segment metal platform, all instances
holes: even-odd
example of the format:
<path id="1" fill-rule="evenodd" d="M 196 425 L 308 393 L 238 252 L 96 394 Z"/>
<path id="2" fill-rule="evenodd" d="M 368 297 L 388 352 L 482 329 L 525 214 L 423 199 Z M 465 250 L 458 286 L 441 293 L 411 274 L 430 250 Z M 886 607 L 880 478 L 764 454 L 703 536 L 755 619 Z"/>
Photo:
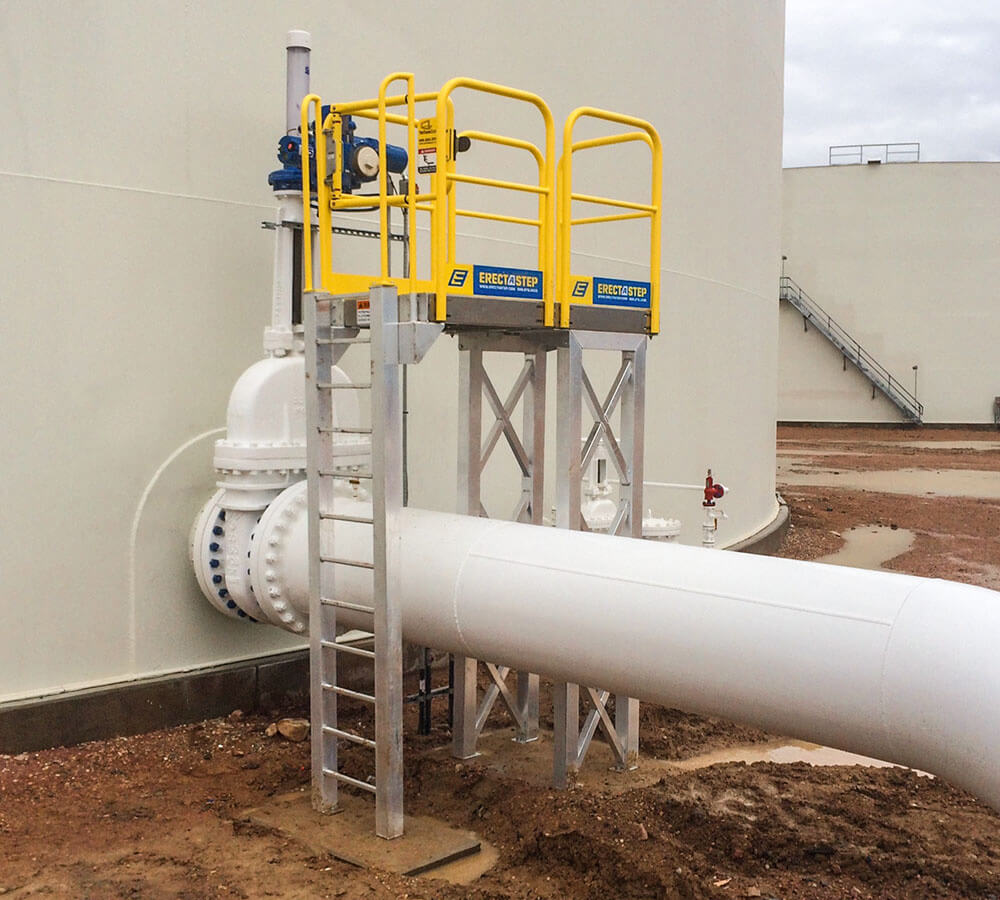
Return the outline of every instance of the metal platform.
<path id="1" fill-rule="evenodd" d="M 570 328 L 546 327 L 543 322 L 544 305 L 540 302 L 462 295 L 449 295 L 444 331 L 458 336 L 464 333 L 512 334 L 537 339 L 552 349 L 566 345 L 568 331 L 582 331 L 630 334 L 648 334 L 649 310 L 570 304 Z M 430 313 L 434 298 L 428 292 L 411 295 L 399 294 L 399 322 L 434 323 Z M 365 305 L 368 301 L 368 294 L 350 294 L 337 299 L 343 299 L 343 320 L 338 323 L 343 327 L 367 327 L 370 313 Z M 556 303 L 557 319 L 560 306 Z"/>
<path id="2" fill-rule="evenodd" d="M 448 295 L 446 330 L 450 332 L 470 330 L 510 330 L 519 333 L 536 330 L 559 334 L 565 339 L 566 329 L 544 327 L 543 322 L 544 307 L 541 302 L 495 298 Z M 648 334 L 649 310 L 570 304 L 570 330 L 639 334 Z M 560 303 L 555 306 L 557 322 L 559 318 Z"/>

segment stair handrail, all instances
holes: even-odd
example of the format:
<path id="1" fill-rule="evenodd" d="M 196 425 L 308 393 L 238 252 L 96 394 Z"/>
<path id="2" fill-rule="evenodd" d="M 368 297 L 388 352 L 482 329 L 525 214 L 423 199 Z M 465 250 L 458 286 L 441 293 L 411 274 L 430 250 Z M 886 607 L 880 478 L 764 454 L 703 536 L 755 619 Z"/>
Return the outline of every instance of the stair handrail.
<path id="1" fill-rule="evenodd" d="M 874 371 L 886 382 L 886 393 L 896 393 L 914 412 L 918 419 L 923 417 L 923 406 L 911 392 L 881 364 L 816 301 L 801 288 L 790 276 L 782 275 L 780 279 L 780 299 L 795 300 L 795 304 L 801 311 L 803 307 L 809 312 L 807 318 L 822 325 L 843 344 L 845 350 L 853 350 L 857 363 L 863 363 Z"/>

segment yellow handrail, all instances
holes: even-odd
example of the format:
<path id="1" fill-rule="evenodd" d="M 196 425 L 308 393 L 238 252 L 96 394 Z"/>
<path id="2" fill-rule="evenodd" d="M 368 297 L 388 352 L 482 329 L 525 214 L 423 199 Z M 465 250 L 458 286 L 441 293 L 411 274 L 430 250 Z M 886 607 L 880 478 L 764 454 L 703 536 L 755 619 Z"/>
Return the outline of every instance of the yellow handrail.
<path id="1" fill-rule="evenodd" d="M 324 120 L 322 100 L 313 93 L 302 101 L 304 254 L 306 290 L 314 290 L 310 192 L 312 182 L 309 163 L 310 107 L 314 109 L 315 175 L 318 199 L 321 287 L 330 292 L 362 288 L 364 276 L 333 272 L 331 211 L 356 209 L 376 205 L 379 213 L 380 278 L 411 292 L 430 289 L 436 295 L 432 313 L 438 321 L 446 321 L 448 288 L 454 271 L 472 268 L 456 261 L 456 221 L 458 216 L 527 227 L 538 231 L 537 265 L 540 275 L 545 327 L 569 327 L 570 312 L 569 295 L 572 226 L 650 218 L 650 334 L 659 331 L 659 281 L 662 147 L 654 126 L 636 118 L 589 107 L 576 109 L 565 122 L 563 157 L 555 165 L 555 128 L 551 110 L 537 94 L 470 78 L 452 78 L 437 93 L 415 93 L 413 73 L 395 72 L 382 80 L 376 98 L 330 105 Z M 530 152 L 537 166 L 537 183 L 456 173 L 454 92 L 462 88 L 533 105 L 541 115 L 545 131 L 544 151 L 527 140 L 483 131 L 463 131 L 461 137 Z M 572 155 L 578 151 L 628 142 L 644 142 L 652 156 L 652 187 L 649 203 L 572 192 Z M 379 166 L 376 198 L 343 194 L 343 117 L 352 115 L 377 121 Z M 458 207 L 455 189 L 462 184 L 537 195 L 538 215 L 534 217 Z M 418 122 L 416 103 L 435 103 L 433 135 L 434 165 L 429 193 L 417 194 Z M 407 247 L 412 265 L 406 278 L 389 278 L 390 248 L 389 211 L 394 207 L 404 208 L 411 220 Z M 404 195 L 389 195 L 387 125 L 406 127 L 408 187 Z M 430 281 L 418 281 L 416 213 L 430 214 Z M 584 116 L 634 128 L 636 130 L 573 142 L 573 127 Z M 573 202 L 612 207 L 610 211 L 572 219 Z M 390 95 L 389 90 L 397 81 L 405 84 L 405 93 Z M 335 169 L 327 173 L 328 146 L 331 142 Z M 557 324 L 554 309 L 556 298 L 560 298 L 560 316 Z M 405 106 L 405 114 L 389 110 Z M 454 284 L 462 292 L 461 279 Z M 560 216 L 556 217 L 558 195 Z"/>
<path id="2" fill-rule="evenodd" d="M 381 97 L 377 97 L 373 99 L 334 104 L 338 113 L 342 115 L 362 115 L 367 111 L 380 109 Z M 410 107 L 409 95 L 413 92 L 384 98 L 386 108 L 406 105 Z M 413 96 L 413 103 L 437 100 L 437 93 L 423 93 Z M 407 73 L 396 73 L 382 82 L 384 84 L 407 77 Z"/>
<path id="3" fill-rule="evenodd" d="M 455 183 L 467 183 L 504 189 L 538 193 L 545 203 L 540 203 L 539 225 L 539 268 L 542 273 L 544 316 L 544 326 L 553 326 L 555 279 L 552 250 L 555 193 L 553 159 L 555 154 L 554 121 L 549 107 L 541 97 L 529 92 L 470 78 L 453 78 L 445 84 L 437 96 L 437 122 L 448 122 L 448 128 L 438 128 L 436 139 L 437 170 L 435 174 L 433 191 L 439 198 L 444 197 L 448 208 L 443 216 L 439 207 L 432 215 L 432 278 L 436 295 L 435 318 L 440 321 L 446 320 L 448 264 L 454 262 L 455 217 L 458 213 L 453 192 Z M 494 179 L 456 175 L 448 143 L 453 134 L 453 113 L 450 104 L 452 93 L 460 87 L 528 103 L 537 107 L 542 116 L 546 134 L 546 144 L 538 187 Z M 526 142 L 511 143 L 507 140 L 494 142 L 522 148 Z M 531 221 L 517 223 L 534 225 Z"/>
<path id="4" fill-rule="evenodd" d="M 659 296 L 660 280 L 662 178 L 662 144 L 657 131 L 649 122 L 630 116 L 590 107 L 581 107 L 572 112 L 564 124 L 563 153 L 558 165 L 558 190 L 560 207 L 557 258 L 558 277 L 557 290 L 560 300 L 560 326 L 568 329 L 570 322 L 570 267 L 572 226 L 647 217 L 650 221 L 650 297 L 649 334 L 658 334 L 660 322 Z M 574 193 L 572 189 L 572 158 L 575 151 L 634 141 L 645 143 L 651 150 L 651 198 L 648 204 Z M 637 131 L 594 138 L 573 143 L 573 128 L 580 118 L 591 118 L 639 129 Z M 572 219 L 573 200 L 628 210 L 631 212 Z"/>
<path id="5" fill-rule="evenodd" d="M 408 137 L 408 169 L 407 190 L 405 199 L 411 223 L 415 224 L 416 202 L 414 168 L 416 156 L 416 130 L 417 124 L 415 116 L 414 77 L 412 73 L 396 73 L 386 77 L 380 85 L 378 107 L 379 174 L 380 240 L 381 279 L 389 278 L 389 225 L 388 214 L 389 202 L 387 186 L 388 176 L 386 122 L 387 118 L 386 109 L 387 105 L 386 90 L 391 83 L 397 80 L 405 80 L 407 87 L 406 97 L 407 113 L 406 122 Z M 416 292 L 416 228 L 411 226 L 408 237 L 410 266 L 408 291 L 412 294 Z"/>
<path id="6" fill-rule="evenodd" d="M 473 130 L 462 131 L 460 137 L 466 137 L 470 139 L 524 150 L 532 155 L 536 162 L 538 169 L 538 178 L 540 185 L 544 180 L 545 160 L 540 150 L 531 142 L 516 138 L 492 133 Z M 544 226 L 546 195 L 539 195 L 538 212 L 538 220 L 523 219 L 516 223 L 526 225 L 535 224 L 539 229 L 538 254 L 537 264 L 540 270 L 544 269 L 546 249 L 541 230 Z M 488 214 L 475 214 L 457 209 L 457 214 L 482 218 L 489 218 Z"/>

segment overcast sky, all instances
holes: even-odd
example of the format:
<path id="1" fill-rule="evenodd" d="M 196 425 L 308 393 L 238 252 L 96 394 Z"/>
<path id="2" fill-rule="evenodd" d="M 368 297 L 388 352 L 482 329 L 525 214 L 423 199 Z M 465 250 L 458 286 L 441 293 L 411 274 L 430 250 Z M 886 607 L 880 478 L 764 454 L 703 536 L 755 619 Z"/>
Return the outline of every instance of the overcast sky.
<path id="1" fill-rule="evenodd" d="M 922 160 L 1000 160 L 1000 0 L 786 0 L 786 41 L 784 162 L 785 166 L 827 165 L 829 145 L 919 141 Z"/>

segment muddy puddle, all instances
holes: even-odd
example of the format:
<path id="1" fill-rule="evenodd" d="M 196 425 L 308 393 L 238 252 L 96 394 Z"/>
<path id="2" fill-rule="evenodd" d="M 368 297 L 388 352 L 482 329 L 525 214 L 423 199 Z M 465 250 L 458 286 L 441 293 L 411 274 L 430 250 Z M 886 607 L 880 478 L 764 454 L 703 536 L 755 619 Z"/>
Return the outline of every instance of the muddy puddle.
<path id="1" fill-rule="evenodd" d="M 797 466 L 806 464 L 804 460 L 782 458 L 777 467 L 777 482 L 782 485 L 806 485 L 870 491 L 917 496 L 975 497 L 1000 500 L 1000 473 L 971 470 L 944 469 L 940 470 L 906 469 L 882 471 L 828 470 L 794 471 Z"/>
<path id="2" fill-rule="evenodd" d="M 499 859 L 500 855 L 498 849 L 485 841 L 481 841 L 481 847 L 479 852 L 444 865 L 439 866 L 424 873 L 428 877 L 442 879 L 455 884 L 470 884 L 494 866 Z"/>
<path id="3" fill-rule="evenodd" d="M 957 440 L 955 441 L 912 441 L 900 442 L 894 446 L 919 449 L 963 450 L 963 449 L 983 451 L 994 450 L 1000 450 L 1000 440 Z"/>
<path id="4" fill-rule="evenodd" d="M 915 536 L 913 532 L 907 529 L 878 525 L 865 525 L 852 528 L 842 533 L 845 544 L 840 550 L 817 559 L 816 562 L 866 569 L 881 569 L 883 564 L 907 551 L 912 547 Z"/>

